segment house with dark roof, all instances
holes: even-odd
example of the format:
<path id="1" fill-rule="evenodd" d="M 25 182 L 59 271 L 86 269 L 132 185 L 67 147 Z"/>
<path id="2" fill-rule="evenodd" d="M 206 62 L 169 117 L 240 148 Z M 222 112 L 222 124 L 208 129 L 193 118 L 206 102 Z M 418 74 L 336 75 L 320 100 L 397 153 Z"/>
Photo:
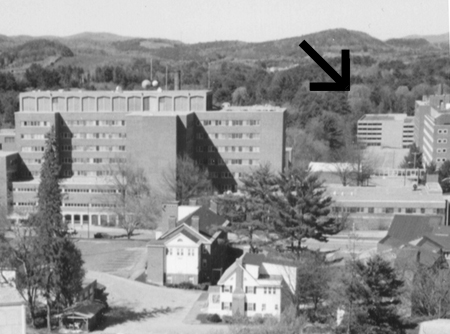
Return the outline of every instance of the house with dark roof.
<path id="1" fill-rule="evenodd" d="M 412 263 L 419 263 L 431 267 L 439 261 L 450 261 L 450 226 L 444 226 L 443 217 L 439 216 L 396 215 L 393 221 L 386 237 L 379 241 L 378 246 L 378 252 L 385 253 L 390 251 L 395 254 L 396 259 L 395 261 L 397 266 L 405 267 Z"/>
<path id="2" fill-rule="evenodd" d="M 225 218 L 217 214 L 217 207 L 214 202 L 209 206 L 199 206 L 194 203 L 188 206 L 178 206 L 178 202 L 170 202 L 163 207 L 163 225 L 167 226 L 167 230 L 156 240 L 149 242 L 147 246 L 148 255 L 147 262 L 147 282 L 158 284 L 175 284 L 183 282 L 190 282 L 194 284 L 205 282 L 210 282 L 214 284 L 218 281 L 225 268 L 227 259 L 227 233 L 219 228 L 228 226 L 229 222 Z"/>
<path id="3" fill-rule="evenodd" d="M 223 274 L 216 286 L 210 286 L 208 300 L 208 313 L 223 316 L 230 316 L 239 314 L 251 317 L 258 315 L 270 315 L 278 318 L 285 307 L 291 303 L 291 296 L 295 293 L 297 278 L 297 268 L 289 262 L 273 259 L 261 254 L 254 254 L 246 253 L 234 262 Z"/>
<path id="4" fill-rule="evenodd" d="M 400 215 L 396 214 L 393 219 L 387 234 L 384 238 L 380 240 L 377 246 L 378 251 L 381 252 L 393 249 L 399 249 L 412 241 L 422 238 L 424 235 L 431 234 L 436 229 L 444 224 L 443 216 L 437 215 L 415 215 L 411 214 L 407 215 Z"/>

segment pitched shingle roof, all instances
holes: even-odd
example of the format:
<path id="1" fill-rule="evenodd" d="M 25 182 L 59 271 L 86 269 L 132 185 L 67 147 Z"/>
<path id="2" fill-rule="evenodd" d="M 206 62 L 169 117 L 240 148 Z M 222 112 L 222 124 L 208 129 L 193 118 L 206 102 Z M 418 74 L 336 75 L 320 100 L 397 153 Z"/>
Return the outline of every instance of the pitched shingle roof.
<path id="1" fill-rule="evenodd" d="M 411 241 L 422 237 L 427 234 L 432 233 L 435 228 L 442 224 L 443 218 L 442 216 L 428 215 L 395 215 L 392 222 L 386 237 L 382 239 L 379 243 L 397 248 Z"/>

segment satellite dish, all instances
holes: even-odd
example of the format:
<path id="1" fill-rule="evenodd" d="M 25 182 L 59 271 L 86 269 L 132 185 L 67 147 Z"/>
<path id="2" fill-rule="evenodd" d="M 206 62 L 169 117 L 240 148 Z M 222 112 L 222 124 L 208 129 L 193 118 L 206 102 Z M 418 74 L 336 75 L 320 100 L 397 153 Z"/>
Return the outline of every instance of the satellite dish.
<path id="1" fill-rule="evenodd" d="M 118 92 L 122 92 L 123 90 L 121 86 L 120 85 L 116 87 L 115 91 Z"/>
<path id="2" fill-rule="evenodd" d="M 158 92 L 162 92 L 162 88 L 160 86 L 157 90 Z"/>
<path id="3" fill-rule="evenodd" d="M 142 81 L 142 85 L 141 83 L 143 89 L 146 89 L 151 86 L 151 82 L 150 81 L 146 79 L 147 80 Z"/>
<path id="4" fill-rule="evenodd" d="M 155 80 L 152 82 L 152 86 L 155 87 L 159 85 L 157 84 L 159 84 L 157 80 Z"/>

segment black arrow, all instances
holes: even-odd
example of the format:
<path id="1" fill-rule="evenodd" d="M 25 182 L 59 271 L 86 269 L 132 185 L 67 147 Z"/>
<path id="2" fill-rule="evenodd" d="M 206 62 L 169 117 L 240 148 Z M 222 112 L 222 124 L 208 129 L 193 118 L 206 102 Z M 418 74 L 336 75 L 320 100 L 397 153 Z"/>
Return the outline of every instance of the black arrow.
<path id="1" fill-rule="evenodd" d="M 298 45 L 335 81 L 335 83 L 330 82 L 310 83 L 310 91 L 350 91 L 350 54 L 349 50 L 341 50 L 341 76 L 312 48 L 312 47 L 308 44 L 305 40 Z"/>

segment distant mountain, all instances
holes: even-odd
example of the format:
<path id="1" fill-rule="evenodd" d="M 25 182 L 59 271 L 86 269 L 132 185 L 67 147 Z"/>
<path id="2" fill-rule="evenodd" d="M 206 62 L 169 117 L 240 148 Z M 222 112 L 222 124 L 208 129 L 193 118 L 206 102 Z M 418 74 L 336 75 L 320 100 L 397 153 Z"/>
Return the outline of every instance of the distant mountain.
<path id="1" fill-rule="evenodd" d="M 35 40 L 28 41 L 22 44 L 5 49 L 0 55 L 0 65 L 7 66 L 12 66 L 16 67 L 25 64 L 35 62 L 39 62 L 51 57 L 53 62 L 62 57 L 73 57 L 74 54 L 70 48 L 60 42 L 44 39 L 33 39 Z"/>
<path id="2" fill-rule="evenodd" d="M 430 48 L 434 48 L 436 47 L 427 40 L 423 38 L 399 38 L 397 39 L 390 39 L 385 42 L 387 44 L 395 47 L 413 49 L 418 50 Z"/>
<path id="3" fill-rule="evenodd" d="M 245 63 L 250 65 L 264 62 L 266 66 L 280 68 L 289 67 L 304 61 L 311 61 L 310 57 L 298 46 L 304 39 L 318 52 L 328 58 L 339 57 L 342 49 L 350 49 L 352 56 L 364 55 L 384 59 L 399 57 L 415 57 L 422 54 L 437 53 L 446 51 L 444 41 L 448 42 L 448 34 L 436 36 L 411 36 L 383 41 L 371 36 L 367 33 L 340 28 L 327 30 L 295 37 L 257 43 L 237 41 L 218 41 L 203 43 L 187 44 L 174 40 L 155 38 L 143 38 L 129 37 L 108 33 L 99 33 L 87 32 L 65 37 L 48 36 L 41 38 L 26 36 L 10 36 L 0 35 L 0 52 L 4 60 L 0 64 L 0 68 L 5 66 L 14 67 L 18 62 L 24 67 L 49 55 L 55 58 L 46 64 L 79 66 L 91 70 L 100 65 L 128 64 L 137 58 L 150 58 L 158 59 L 175 64 L 188 61 L 228 61 Z"/>
<path id="4" fill-rule="evenodd" d="M 88 40 L 102 42 L 113 42 L 136 38 L 134 37 L 127 37 L 114 34 L 110 33 L 104 33 L 86 32 L 85 32 L 73 35 L 64 37 L 60 37 L 59 39 L 66 40 L 75 40 L 73 39 L 82 40 Z"/>
<path id="5" fill-rule="evenodd" d="M 427 35 L 423 36 L 417 35 L 412 35 L 404 37 L 404 39 L 416 39 L 418 38 L 427 40 L 429 43 L 434 44 L 448 44 L 449 42 L 449 33 L 443 33 L 445 34 L 433 35 Z"/>

